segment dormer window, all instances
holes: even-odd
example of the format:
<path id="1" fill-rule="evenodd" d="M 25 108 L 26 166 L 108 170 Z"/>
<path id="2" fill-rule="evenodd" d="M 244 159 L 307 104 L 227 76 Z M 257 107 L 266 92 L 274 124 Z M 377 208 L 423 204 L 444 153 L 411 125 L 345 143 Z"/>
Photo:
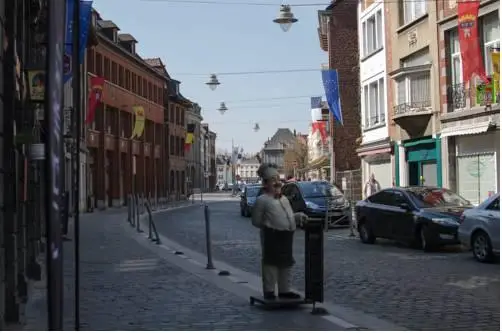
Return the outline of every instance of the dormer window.
<path id="1" fill-rule="evenodd" d="M 113 38 L 113 42 L 116 43 L 118 42 L 118 35 L 117 30 L 114 29 L 112 34 Z"/>
<path id="2" fill-rule="evenodd" d="M 134 54 L 135 54 L 135 43 L 132 42 L 130 45 L 132 46 L 130 46 L 131 48 L 131 53 Z"/>
<path id="3" fill-rule="evenodd" d="M 176 95 L 179 95 L 179 83 L 176 83 L 175 86 L 175 91 Z"/>

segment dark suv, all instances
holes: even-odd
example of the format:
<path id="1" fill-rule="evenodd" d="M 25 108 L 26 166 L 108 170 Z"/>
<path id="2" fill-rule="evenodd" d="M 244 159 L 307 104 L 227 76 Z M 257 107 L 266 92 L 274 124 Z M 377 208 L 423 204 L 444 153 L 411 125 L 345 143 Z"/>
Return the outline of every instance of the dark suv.
<path id="1" fill-rule="evenodd" d="M 284 185 L 282 189 L 283 195 L 287 197 L 291 204 L 294 212 L 303 212 L 312 220 L 324 220 L 328 214 L 328 227 L 343 226 L 349 226 L 351 221 L 351 213 L 350 204 L 346 199 L 342 191 L 335 186 L 325 181 L 300 181 L 298 182 L 289 182 Z"/>
<path id="2" fill-rule="evenodd" d="M 250 217 L 252 212 L 252 209 L 255 203 L 260 191 L 261 187 L 260 185 L 246 185 L 242 191 L 241 194 L 240 208 L 241 212 L 241 216 Z"/>

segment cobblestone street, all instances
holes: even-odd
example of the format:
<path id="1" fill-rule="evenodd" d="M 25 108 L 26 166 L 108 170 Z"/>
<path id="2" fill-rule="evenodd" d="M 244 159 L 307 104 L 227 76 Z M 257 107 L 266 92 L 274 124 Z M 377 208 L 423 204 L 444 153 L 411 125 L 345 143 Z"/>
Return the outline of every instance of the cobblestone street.
<path id="1" fill-rule="evenodd" d="M 135 234 L 134 229 L 127 233 L 126 218 L 124 213 L 110 211 L 81 216 L 81 223 L 81 330 L 337 330 L 336 326 L 301 311 L 292 316 L 291 312 L 285 311 L 266 312 L 255 307 L 250 307 L 247 298 L 240 297 L 219 287 L 202 277 L 189 272 L 160 256 L 151 250 L 158 245 L 148 243 L 146 247 L 131 238 L 131 234 L 143 238 L 144 234 Z M 45 282 L 35 283 L 26 311 L 27 323 L 24 330 L 46 330 L 46 309 Z M 65 242 L 65 329 L 72 330 L 74 314 L 73 299 L 73 242 Z"/>
<path id="2" fill-rule="evenodd" d="M 358 237 L 350 237 L 347 228 L 328 231 L 325 244 L 325 300 L 329 302 L 381 318 L 412 330 L 499 330 L 500 303 L 499 298 L 499 264 L 480 264 L 473 259 L 471 254 L 456 247 L 433 253 L 425 253 L 389 242 L 379 241 L 374 245 L 361 244 Z M 259 275 L 260 252 L 258 231 L 251 225 L 251 220 L 240 216 L 238 202 L 234 201 L 210 203 L 213 253 L 216 259 L 242 270 Z M 185 247 L 205 254 L 205 233 L 202 209 L 185 209 L 156 215 L 157 227 L 161 234 Z M 295 259 L 294 286 L 303 291 L 303 274 L 304 256 L 303 233 L 299 231 L 295 241 Z"/>

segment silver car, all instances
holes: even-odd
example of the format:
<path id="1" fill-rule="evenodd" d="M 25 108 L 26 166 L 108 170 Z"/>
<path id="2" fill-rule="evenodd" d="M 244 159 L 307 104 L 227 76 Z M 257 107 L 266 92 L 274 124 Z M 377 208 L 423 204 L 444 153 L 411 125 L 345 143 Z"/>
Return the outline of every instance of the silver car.
<path id="1" fill-rule="evenodd" d="M 489 262 L 493 260 L 495 255 L 499 255 L 500 243 L 500 195 L 498 194 L 492 196 L 475 208 L 464 211 L 461 217 L 461 223 L 458 230 L 458 237 L 462 244 L 469 249 L 471 249 L 474 256 L 479 262 Z"/>

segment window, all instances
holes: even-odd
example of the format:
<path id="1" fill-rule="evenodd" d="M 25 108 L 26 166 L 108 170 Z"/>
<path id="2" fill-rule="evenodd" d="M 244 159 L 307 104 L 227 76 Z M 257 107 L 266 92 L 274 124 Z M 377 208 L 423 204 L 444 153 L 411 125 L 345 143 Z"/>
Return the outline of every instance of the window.
<path id="1" fill-rule="evenodd" d="M 382 11 L 380 10 L 366 20 L 362 25 L 363 44 L 362 46 L 363 52 L 363 56 L 367 56 L 375 52 L 383 47 L 383 24 Z"/>
<path id="2" fill-rule="evenodd" d="M 493 73 L 493 67 L 491 58 L 491 54 L 493 50 L 500 47 L 500 24 L 497 11 L 495 13 L 487 15 L 482 18 L 482 24 L 484 48 L 483 52 L 484 54 L 484 59 L 486 74 L 490 77 Z"/>
<path id="3" fill-rule="evenodd" d="M 104 78 L 109 81 L 110 81 L 110 74 L 111 76 L 110 69 L 110 61 L 109 59 L 105 57 L 104 60 Z"/>
<path id="4" fill-rule="evenodd" d="M 385 205 L 392 205 L 393 201 L 393 197 L 390 191 L 385 191 L 385 190 L 377 193 L 369 197 L 368 199 L 371 203 Z"/>
<path id="5" fill-rule="evenodd" d="M 131 76 L 131 88 L 132 92 L 136 94 L 137 92 L 137 78 L 135 73 L 132 73 Z"/>
<path id="6" fill-rule="evenodd" d="M 118 74 L 117 63 L 116 63 L 112 61 L 112 66 L 111 81 L 116 84 L 118 83 Z"/>
<path id="7" fill-rule="evenodd" d="M 427 4 L 427 0 L 418 0 L 412 1 L 406 0 L 402 0 L 402 17 L 403 21 L 402 24 L 406 24 L 411 22 L 417 19 L 426 14 L 427 8 L 426 9 Z"/>
<path id="8" fill-rule="evenodd" d="M 124 68 L 125 67 L 119 66 L 119 73 L 118 82 L 119 86 L 124 87 L 125 85 Z"/>
<path id="9" fill-rule="evenodd" d="M 498 196 L 487 208 L 487 210 L 500 211 L 500 199 Z"/>
<path id="10" fill-rule="evenodd" d="M 96 51 L 96 56 L 95 71 L 96 75 L 100 77 L 103 77 L 103 58 L 101 54 L 97 52 Z"/>
<path id="11" fill-rule="evenodd" d="M 126 69 L 125 72 L 125 88 L 128 90 L 132 89 L 131 88 L 130 84 L 131 82 L 131 77 L 130 79 L 131 74 L 129 70 Z"/>
<path id="12" fill-rule="evenodd" d="M 451 61 L 451 84 L 453 85 L 462 84 L 462 68 L 460 48 L 458 30 L 459 29 L 455 28 L 449 31 L 449 46 Z"/>
<path id="13" fill-rule="evenodd" d="M 385 123 L 385 94 L 384 77 L 378 80 L 364 86 L 364 100 L 363 107 L 365 120 L 364 127 L 367 128 L 377 125 Z"/>
<path id="14" fill-rule="evenodd" d="M 430 65 L 431 63 L 428 49 L 420 51 L 403 60 L 401 66 L 401 71 L 398 75 L 394 77 L 397 85 L 397 109 L 401 105 L 407 105 L 413 108 L 431 107 L 430 74 Z"/>
<path id="15" fill-rule="evenodd" d="M 95 53 L 93 49 L 89 48 L 87 50 L 87 62 L 88 72 L 93 73 L 95 73 L 95 58 L 94 60 Z"/>

